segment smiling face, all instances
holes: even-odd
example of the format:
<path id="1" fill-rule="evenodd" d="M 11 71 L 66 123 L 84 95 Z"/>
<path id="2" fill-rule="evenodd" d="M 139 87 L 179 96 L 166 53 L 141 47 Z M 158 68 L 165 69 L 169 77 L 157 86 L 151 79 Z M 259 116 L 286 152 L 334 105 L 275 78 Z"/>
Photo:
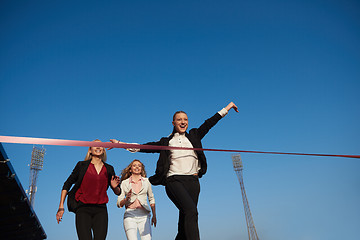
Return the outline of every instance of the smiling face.
<path id="1" fill-rule="evenodd" d="M 137 161 L 133 161 L 132 165 L 131 166 L 131 174 L 140 175 L 142 172 L 142 166 L 141 162 Z"/>
<path id="2" fill-rule="evenodd" d="M 104 151 L 104 148 L 102 147 L 91 147 L 90 150 L 91 155 L 94 156 L 101 157 L 99 156 L 103 155 Z"/>
<path id="3" fill-rule="evenodd" d="M 106 162 L 107 158 L 107 156 L 105 148 L 101 147 L 90 147 L 89 146 L 88 151 L 84 160 L 85 161 L 93 159 L 93 157 L 95 157 L 99 158 L 104 162 Z M 97 140 L 93 140 L 93 142 L 101 142 L 100 140 L 96 139 Z"/>
<path id="4" fill-rule="evenodd" d="M 183 112 L 179 112 L 174 115 L 173 121 L 172 123 L 175 129 L 175 131 L 181 134 L 181 133 L 185 133 L 188 127 L 188 119 L 187 114 Z"/>

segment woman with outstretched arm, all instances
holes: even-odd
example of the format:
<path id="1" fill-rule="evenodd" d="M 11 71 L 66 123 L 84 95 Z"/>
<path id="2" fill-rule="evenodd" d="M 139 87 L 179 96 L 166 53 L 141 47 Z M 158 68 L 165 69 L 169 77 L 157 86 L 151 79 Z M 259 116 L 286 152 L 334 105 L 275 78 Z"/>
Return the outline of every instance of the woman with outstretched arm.
<path id="1" fill-rule="evenodd" d="M 197 207 L 200 190 L 200 186 L 199 179 L 207 172 L 207 163 L 205 155 L 203 151 L 185 150 L 168 150 L 128 149 L 133 152 L 160 153 L 156 168 L 155 175 L 148 178 L 152 185 L 164 185 L 167 194 L 169 198 L 179 210 L 178 231 L 176 240 L 184 239 L 191 240 L 198 240 L 200 237 L 198 226 L 198 212 Z M 159 141 L 146 143 L 143 145 L 171 146 L 175 147 L 196 148 L 203 148 L 201 140 L 217 122 L 223 118 L 232 109 L 238 112 L 237 106 L 231 101 L 227 106 L 208 119 L 198 128 L 194 128 L 187 132 L 188 126 L 188 115 L 183 111 L 178 111 L 174 113 L 172 123 L 173 127 L 173 131 L 170 136 L 161 138 Z M 122 143 L 115 139 L 109 140 L 114 143 Z"/>

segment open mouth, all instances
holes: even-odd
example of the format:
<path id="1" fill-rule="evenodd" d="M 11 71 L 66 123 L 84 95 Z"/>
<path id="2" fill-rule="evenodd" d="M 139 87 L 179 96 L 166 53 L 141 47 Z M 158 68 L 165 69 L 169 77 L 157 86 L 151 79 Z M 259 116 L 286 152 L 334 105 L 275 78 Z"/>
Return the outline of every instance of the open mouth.
<path id="1" fill-rule="evenodd" d="M 95 149 L 95 153 L 100 154 L 102 153 L 102 149 Z"/>

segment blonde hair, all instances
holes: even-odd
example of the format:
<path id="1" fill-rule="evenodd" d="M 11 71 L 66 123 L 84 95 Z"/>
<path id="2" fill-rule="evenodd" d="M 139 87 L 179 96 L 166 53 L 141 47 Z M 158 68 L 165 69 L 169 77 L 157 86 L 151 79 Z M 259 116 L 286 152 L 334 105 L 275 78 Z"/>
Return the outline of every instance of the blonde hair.
<path id="1" fill-rule="evenodd" d="M 140 160 L 136 159 L 134 159 L 126 168 L 122 170 L 121 175 L 120 183 L 121 181 L 122 183 L 122 181 L 127 179 L 132 175 L 131 170 L 132 164 L 136 161 L 140 163 L 142 168 L 141 171 L 141 175 L 142 177 L 146 177 L 147 175 L 145 170 L 145 166 Z"/>
<path id="2" fill-rule="evenodd" d="M 89 147 L 88 151 L 84 160 L 85 161 L 91 160 L 92 158 L 91 151 L 91 147 Z M 107 158 L 107 156 L 105 148 L 103 148 L 103 153 L 100 157 L 100 159 L 104 162 L 106 162 Z M 98 139 L 94 139 L 96 140 L 93 140 L 93 142 L 100 142 L 102 141 Z"/>

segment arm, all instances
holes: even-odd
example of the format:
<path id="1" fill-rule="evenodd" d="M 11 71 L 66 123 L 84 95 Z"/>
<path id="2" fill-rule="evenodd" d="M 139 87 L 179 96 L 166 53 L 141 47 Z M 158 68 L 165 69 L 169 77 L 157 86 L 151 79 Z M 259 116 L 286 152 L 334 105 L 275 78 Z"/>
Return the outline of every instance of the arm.
<path id="1" fill-rule="evenodd" d="M 126 194 L 126 198 L 125 198 L 120 201 L 118 206 L 122 207 L 130 202 L 130 200 L 132 193 L 132 189 L 130 189 L 130 191 Z"/>
<path id="2" fill-rule="evenodd" d="M 150 205 L 152 212 L 152 217 L 151 224 L 155 226 L 156 227 L 157 222 L 156 215 L 155 204 L 150 204 Z"/>
<path id="3" fill-rule="evenodd" d="M 65 209 L 64 208 L 64 204 L 67 194 L 71 187 L 77 180 L 79 175 L 80 169 L 80 162 L 78 162 L 71 174 L 65 182 L 62 189 L 61 194 L 59 207 L 57 212 L 56 217 L 58 224 L 61 222 Z"/>
<path id="4" fill-rule="evenodd" d="M 62 190 L 61 195 L 59 207 L 56 215 L 57 223 L 59 224 L 61 221 L 65 210 L 64 209 L 64 204 L 67 193 L 67 190 Z"/>
<path id="5" fill-rule="evenodd" d="M 160 151 L 161 150 L 147 149 L 141 149 L 131 148 L 127 148 L 126 150 L 131 152 L 134 153 L 138 152 L 151 153 L 159 153 Z M 157 141 L 155 142 L 149 142 L 141 145 L 151 145 L 162 146 L 161 141 Z M 114 139 L 110 139 L 111 142 L 114 143 L 125 143 L 118 140 Z M 108 148 L 108 150 L 112 149 L 113 148 Z M 139 144 L 137 143 L 131 143 L 134 144 Z"/>
<path id="6" fill-rule="evenodd" d="M 127 190 L 128 188 L 124 185 L 126 185 L 126 180 L 125 180 L 121 182 L 121 192 L 119 196 L 118 197 L 117 201 L 117 205 L 120 209 L 121 208 L 125 205 L 129 203 L 130 201 L 132 190 L 130 189 L 128 193 Z"/>
<path id="7" fill-rule="evenodd" d="M 118 143 L 127 144 L 127 143 L 119 141 L 120 140 L 114 139 L 110 139 L 110 142 L 114 143 Z M 133 149 L 125 149 L 132 152 Z M 114 148 L 109 148 L 106 150 L 110 150 Z M 136 150 L 135 148 L 134 150 Z"/>
<path id="8" fill-rule="evenodd" d="M 209 131 L 212 127 L 216 125 L 216 123 L 220 120 L 226 115 L 229 113 L 227 112 L 233 108 L 237 113 L 238 111 L 238 109 L 236 105 L 232 102 L 230 102 L 227 106 L 217 113 L 212 117 L 208 119 L 197 129 L 200 139 L 202 139 Z"/>
<path id="9" fill-rule="evenodd" d="M 160 141 L 152 142 L 148 142 L 142 145 L 148 145 L 159 146 L 163 146 L 162 141 L 162 139 L 158 140 Z M 149 153 L 160 153 L 161 150 L 151 149 L 140 149 L 140 152 Z"/>
<path id="10" fill-rule="evenodd" d="M 119 176 L 112 176 L 111 181 L 111 187 L 113 191 L 116 195 L 120 195 L 121 191 L 121 189 L 119 185 L 120 184 L 120 180 Z"/>
<path id="11" fill-rule="evenodd" d="M 72 185 L 75 184 L 79 177 L 81 167 L 81 163 L 84 163 L 79 161 L 73 170 L 71 174 L 65 182 L 62 189 L 65 190 L 69 191 Z"/>
<path id="12" fill-rule="evenodd" d="M 126 150 L 131 152 L 134 153 L 138 152 L 153 153 L 158 153 L 161 151 L 159 150 L 142 149 L 132 148 L 127 148 Z M 143 144 L 144 145 L 160 145 L 160 142 L 151 142 Z M 118 140 L 114 139 L 110 139 L 111 142 L 114 143 L 125 143 Z M 113 148 L 108 148 L 108 150 L 112 149 Z M 137 143 L 131 143 L 134 144 L 139 144 Z"/>
<path id="13" fill-rule="evenodd" d="M 121 193 L 120 184 L 120 180 L 119 176 L 116 176 L 115 173 L 113 166 L 109 164 L 105 163 L 104 164 L 104 165 L 106 168 L 108 176 L 108 186 L 110 186 L 114 193 L 114 194 L 119 195 Z"/>
<path id="14" fill-rule="evenodd" d="M 151 183 L 150 183 L 148 179 L 147 181 L 148 185 L 148 189 L 147 193 L 149 200 L 150 205 L 152 212 L 152 217 L 151 224 L 155 226 L 156 227 L 157 222 L 156 215 L 155 200 L 154 195 L 152 189 Z"/>

